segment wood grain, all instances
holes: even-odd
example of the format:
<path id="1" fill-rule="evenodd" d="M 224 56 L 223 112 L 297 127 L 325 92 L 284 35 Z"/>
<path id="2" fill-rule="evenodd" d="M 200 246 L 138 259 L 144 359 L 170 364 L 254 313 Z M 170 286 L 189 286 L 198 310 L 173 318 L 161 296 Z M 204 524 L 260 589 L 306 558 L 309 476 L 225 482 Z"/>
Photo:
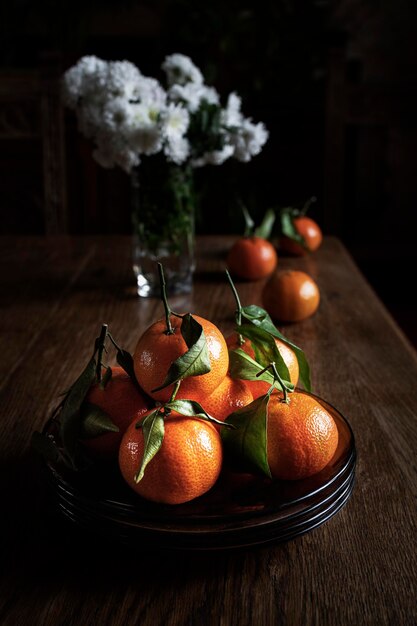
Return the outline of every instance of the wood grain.
<path id="1" fill-rule="evenodd" d="M 280 327 L 286 335 L 304 348 L 312 368 L 314 390 L 346 415 L 355 433 L 358 454 L 357 477 L 353 494 L 346 507 L 322 527 L 287 543 L 222 552 L 169 554 L 138 545 L 129 548 L 88 541 L 54 514 L 46 491 L 39 459 L 28 449 L 31 432 L 41 427 L 57 399 L 83 367 L 102 323 L 106 321 L 119 343 L 131 351 L 144 328 L 164 312 L 159 301 L 135 298 L 130 263 L 130 240 L 124 237 L 80 238 L 3 238 L 0 253 L 0 323 L 2 427 L 0 437 L 0 489 L 3 529 L 1 536 L 0 624 L 5 625 L 94 625 L 124 626 L 132 624 L 191 625 L 348 624 L 409 625 L 417 623 L 415 539 L 417 364 L 416 354 L 337 239 L 326 239 L 321 249 L 306 259 L 280 259 L 281 266 L 306 270 L 318 281 L 322 298 L 318 314 L 301 323 Z M 227 334 L 234 329 L 234 301 L 224 276 L 224 260 L 230 237 L 201 238 L 194 294 L 172 300 L 174 310 L 188 310 L 213 320 Z M 262 283 L 236 283 L 243 304 L 261 304 Z"/>

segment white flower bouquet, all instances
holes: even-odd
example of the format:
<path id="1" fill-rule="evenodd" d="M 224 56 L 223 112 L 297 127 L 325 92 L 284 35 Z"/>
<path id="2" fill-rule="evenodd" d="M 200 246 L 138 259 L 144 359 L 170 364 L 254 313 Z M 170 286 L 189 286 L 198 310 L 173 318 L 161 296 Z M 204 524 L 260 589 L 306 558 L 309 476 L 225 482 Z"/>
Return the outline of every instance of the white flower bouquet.
<path id="1" fill-rule="evenodd" d="M 220 97 L 215 88 L 205 85 L 201 72 L 188 57 L 181 54 L 173 54 L 166 57 L 162 65 L 166 78 L 166 89 L 155 79 L 143 75 L 135 65 L 128 61 L 106 61 L 93 56 L 82 57 L 75 65 L 66 71 L 63 78 L 63 93 L 65 103 L 76 112 L 80 131 L 95 143 L 94 158 L 101 166 L 109 168 L 118 166 L 128 172 L 140 164 L 142 157 L 162 153 L 168 162 L 183 166 L 200 167 L 207 164 L 220 165 L 231 157 L 246 163 L 259 153 L 267 140 L 268 133 L 263 123 L 255 123 L 241 113 L 241 98 L 235 93 L 230 94 L 224 107 L 220 103 Z"/>
<path id="2" fill-rule="evenodd" d="M 139 295 L 154 295 L 159 292 L 156 260 L 163 262 L 171 293 L 185 293 L 190 291 L 194 266 L 194 221 L 195 201 L 193 181 L 193 169 L 208 164 L 219 165 L 232 158 L 246 163 L 260 152 L 268 137 L 268 133 L 263 124 L 244 117 L 241 111 L 241 100 L 235 92 L 230 94 L 224 107 L 216 90 L 204 83 L 202 74 L 189 58 L 181 54 L 173 54 L 166 57 L 162 65 L 166 78 L 165 88 L 154 78 L 144 76 L 136 66 L 128 61 L 105 61 L 94 56 L 85 56 L 65 73 L 63 79 L 63 94 L 65 103 L 76 112 L 80 131 L 94 143 L 93 156 L 100 165 L 107 168 L 118 166 L 131 175 L 132 184 L 133 266 L 137 279 Z"/>

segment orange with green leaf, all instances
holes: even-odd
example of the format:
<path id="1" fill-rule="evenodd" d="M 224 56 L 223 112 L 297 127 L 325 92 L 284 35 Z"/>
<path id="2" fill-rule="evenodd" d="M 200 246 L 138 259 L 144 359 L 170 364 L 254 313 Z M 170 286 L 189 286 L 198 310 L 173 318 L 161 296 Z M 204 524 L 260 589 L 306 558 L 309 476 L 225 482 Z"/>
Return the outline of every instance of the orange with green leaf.
<path id="1" fill-rule="evenodd" d="M 119 366 L 114 366 L 106 369 L 101 381 L 92 384 L 81 407 L 83 414 L 82 428 L 80 436 L 85 447 L 99 457 L 104 458 L 117 458 L 119 447 L 123 434 L 134 419 L 138 419 L 148 411 L 150 404 L 150 399 L 145 396 L 124 369 Z M 110 431 L 97 433 L 97 425 L 105 423 Z"/>
<path id="2" fill-rule="evenodd" d="M 122 475 L 129 486 L 137 493 L 148 500 L 168 504 L 178 504 L 190 501 L 204 494 L 217 482 L 222 466 L 223 452 L 219 433 L 208 420 L 203 410 L 186 401 L 176 403 L 173 401 L 148 413 L 140 422 L 133 422 L 124 435 L 119 449 L 119 464 Z M 177 407 L 182 413 L 176 411 L 171 407 Z"/>
<path id="3" fill-rule="evenodd" d="M 254 223 L 246 208 L 242 207 L 246 225 L 244 236 L 239 238 L 230 249 L 227 256 L 226 263 L 228 269 L 233 276 L 246 280 L 256 281 L 265 278 L 273 272 L 278 263 L 278 258 L 274 245 L 267 239 L 270 235 L 275 218 L 275 213 L 271 210 L 266 213 L 262 222 L 258 228 L 254 229 Z"/>
<path id="4" fill-rule="evenodd" d="M 43 433 L 34 432 L 32 439 L 33 445 L 50 461 L 62 463 L 74 470 L 86 467 L 89 463 L 86 454 L 86 450 L 104 459 L 113 457 L 117 459 L 118 449 L 123 433 L 132 420 L 140 418 L 149 408 L 150 400 L 140 387 L 134 375 L 132 357 L 128 352 L 119 347 L 109 331 L 107 324 L 103 324 L 99 335 L 94 342 L 93 353 L 84 369 L 67 391 L 51 416 L 50 421 L 55 423 L 58 435 L 55 441 Z M 108 351 L 106 344 L 109 340 L 116 349 L 116 358 L 119 366 L 111 367 L 104 362 L 104 356 Z"/>
<path id="5" fill-rule="evenodd" d="M 305 479 L 321 471 L 330 462 L 336 451 L 338 443 L 338 428 L 332 416 L 315 397 L 305 392 L 297 392 L 280 377 L 274 364 L 265 369 L 259 369 L 256 375 L 253 364 L 241 362 L 241 368 L 246 369 L 245 376 L 268 375 L 271 379 L 272 383 L 268 392 L 243 409 L 237 411 L 226 419 L 226 423 L 236 426 L 234 430 L 225 429 L 221 434 L 225 447 L 225 452 L 237 457 L 253 469 L 261 472 L 273 479 L 290 480 Z M 274 387 L 281 387 L 281 392 L 277 391 Z"/>
<path id="6" fill-rule="evenodd" d="M 280 226 L 281 234 L 279 242 L 280 251 L 296 256 L 303 256 L 318 249 L 322 243 L 323 237 L 321 229 L 316 221 L 306 215 L 312 203 L 316 201 L 316 197 L 311 197 L 300 210 L 291 206 L 280 210 Z"/>
<path id="7" fill-rule="evenodd" d="M 256 305 L 242 306 L 235 286 L 229 274 L 227 273 L 228 280 L 234 295 L 236 304 L 235 318 L 236 322 L 235 331 L 226 341 L 229 347 L 230 371 L 232 377 L 237 378 L 244 370 L 238 366 L 240 361 L 245 358 L 256 362 L 264 368 L 273 361 L 281 377 L 295 387 L 300 380 L 306 390 L 311 391 L 310 368 L 303 350 L 286 338 L 274 324 L 266 310 Z M 262 379 L 246 380 L 255 398 L 267 392 L 269 388 L 270 376 L 266 381 Z"/>
<path id="8" fill-rule="evenodd" d="M 133 357 L 135 375 L 141 386 L 151 397 L 164 403 L 170 399 L 175 385 L 178 381 L 182 381 L 179 397 L 196 400 L 210 395 L 221 383 L 227 374 L 229 363 L 228 349 L 224 338 L 220 330 L 208 320 L 195 315 L 172 313 L 166 297 L 164 276 L 161 272 L 162 297 L 165 309 L 165 317 L 151 325 L 139 338 Z"/>

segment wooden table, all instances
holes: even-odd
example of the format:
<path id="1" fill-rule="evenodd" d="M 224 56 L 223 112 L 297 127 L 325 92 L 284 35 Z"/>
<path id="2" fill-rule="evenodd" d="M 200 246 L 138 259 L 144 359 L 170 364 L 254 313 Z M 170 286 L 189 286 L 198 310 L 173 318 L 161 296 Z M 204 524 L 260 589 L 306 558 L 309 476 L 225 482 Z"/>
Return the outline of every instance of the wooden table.
<path id="1" fill-rule="evenodd" d="M 164 312 L 160 301 L 135 298 L 130 263 L 130 240 L 124 237 L 96 238 L 5 238 L 1 239 L 0 368 L 2 425 L 0 483 L 3 530 L 1 537 L 0 623 L 4 626 L 176 624 L 244 625 L 307 624 L 402 624 L 417 624 L 416 593 L 416 497 L 417 356 L 337 239 L 329 238 L 318 252 L 305 259 L 280 259 L 281 266 L 304 269 L 316 279 L 322 294 L 320 309 L 312 319 L 284 327 L 283 332 L 305 350 L 311 364 L 314 391 L 337 407 L 353 426 L 358 454 L 356 481 L 352 497 L 341 511 L 320 528 L 284 544 L 253 547 L 234 551 L 173 554 L 126 549 L 100 542 L 88 544 L 52 515 L 40 473 L 40 460 L 28 447 L 32 431 L 41 428 L 59 395 L 83 368 L 102 323 L 106 321 L 120 344 L 132 351 L 140 332 Z M 230 238 L 201 238 L 194 294 L 172 300 L 173 309 L 189 310 L 213 320 L 226 333 L 233 328 L 234 301 L 223 274 L 224 258 Z M 261 283 L 237 283 L 243 304 L 260 304 Z"/>

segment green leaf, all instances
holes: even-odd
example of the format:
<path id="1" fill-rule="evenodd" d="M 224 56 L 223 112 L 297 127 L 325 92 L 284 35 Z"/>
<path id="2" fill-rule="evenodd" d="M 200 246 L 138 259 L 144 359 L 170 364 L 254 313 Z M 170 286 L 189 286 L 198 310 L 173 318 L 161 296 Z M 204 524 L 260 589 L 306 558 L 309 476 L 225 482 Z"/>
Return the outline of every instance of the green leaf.
<path id="1" fill-rule="evenodd" d="M 198 376 L 209 372 L 211 367 L 206 340 L 202 326 L 193 318 L 191 314 L 186 314 L 182 320 L 181 329 L 181 333 L 188 347 L 188 351 L 173 362 L 162 385 L 151 391 L 154 392 L 158 391 L 172 384 L 191 376 Z"/>
<path id="2" fill-rule="evenodd" d="M 254 226 L 254 222 L 247 209 L 245 205 L 241 204 L 241 207 L 245 222 L 245 226 L 244 237 L 248 237 L 252 235 Z"/>
<path id="3" fill-rule="evenodd" d="M 80 416 L 81 420 L 80 425 L 80 438 L 84 439 L 93 438 L 109 432 L 119 432 L 120 429 L 114 424 L 110 416 L 98 406 L 88 402 L 84 402 L 81 407 L 80 412 Z"/>
<path id="4" fill-rule="evenodd" d="M 268 383 L 272 386 L 279 390 L 283 390 L 281 384 L 274 378 L 273 373 L 269 370 L 267 370 L 258 376 L 259 372 L 261 372 L 264 367 L 260 364 L 242 350 L 239 347 L 238 349 L 230 351 L 230 356 L 229 369 L 231 377 L 246 380 L 260 380 Z M 292 391 L 295 387 L 289 381 L 285 380 L 285 383 L 288 390 Z"/>
<path id="5" fill-rule="evenodd" d="M 287 366 L 276 344 L 273 336 L 269 332 L 258 326 L 247 324 L 237 326 L 236 331 L 244 337 L 250 340 L 255 353 L 256 360 L 264 367 L 274 362 L 280 377 L 287 381 L 290 381 L 290 374 Z"/>
<path id="6" fill-rule="evenodd" d="M 259 470 L 269 477 L 271 477 L 267 456 L 267 423 L 268 407 L 270 396 L 271 395 L 267 394 L 255 400 L 252 403 L 233 413 L 227 418 L 226 422 L 235 426 L 235 429 L 223 429 L 221 432 L 221 437 L 226 450 L 237 458 L 244 461 L 250 466 Z"/>
<path id="7" fill-rule="evenodd" d="M 164 416 L 161 414 L 160 409 L 155 409 L 144 418 L 141 423 L 141 427 L 143 431 L 144 441 L 144 452 L 140 468 L 134 478 L 135 482 L 138 483 L 143 478 L 146 467 L 160 449 L 164 438 L 164 434 L 165 430 L 164 425 Z"/>
<path id="8" fill-rule="evenodd" d="M 303 350 L 290 341 L 277 329 L 269 315 L 263 308 L 255 305 L 250 305 L 242 308 L 242 317 L 255 326 L 261 328 L 282 341 L 294 350 L 299 364 L 299 372 L 300 380 L 306 390 L 311 391 L 311 387 L 310 368 Z"/>
<path id="9" fill-rule="evenodd" d="M 132 355 L 127 351 L 117 346 L 116 361 L 124 370 L 130 377 L 137 388 L 142 391 L 140 386 L 137 380 L 136 375 L 134 369 L 134 364 Z"/>
<path id="10" fill-rule="evenodd" d="M 197 418 L 211 422 L 219 425 L 224 426 L 224 422 L 215 418 L 206 412 L 202 405 L 196 401 L 179 399 L 165 404 L 165 408 L 175 411 L 184 416 Z"/>
<path id="11" fill-rule="evenodd" d="M 62 460 L 62 456 L 58 448 L 53 440 L 45 434 L 36 431 L 32 433 L 31 442 L 31 446 L 47 461 L 52 463 L 56 463 Z"/>
<path id="12" fill-rule="evenodd" d="M 287 207 L 280 210 L 280 219 L 281 235 L 289 238 L 295 241 L 305 248 L 306 248 L 306 243 L 304 238 L 296 229 L 293 221 L 298 212 L 291 207 Z"/>
<path id="13" fill-rule="evenodd" d="M 76 460 L 81 418 L 80 408 L 90 387 L 95 380 L 96 370 L 96 362 L 95 357 L 92 357 L 84 370 L 72 386 L 64 400 L 59 420 L 60 424 L 60 434 L 63 447 L 74 467 L 76 467 Z"/>
<path id="14" fill-rule="evenodd" d="M 254 231 L 255 236 L 261 237 L 268 240 L 271 235 L 273 227 L 276 217 L 275 211 L 272 209 L 268 209 L 265 214 L 261 223 Z"/>

